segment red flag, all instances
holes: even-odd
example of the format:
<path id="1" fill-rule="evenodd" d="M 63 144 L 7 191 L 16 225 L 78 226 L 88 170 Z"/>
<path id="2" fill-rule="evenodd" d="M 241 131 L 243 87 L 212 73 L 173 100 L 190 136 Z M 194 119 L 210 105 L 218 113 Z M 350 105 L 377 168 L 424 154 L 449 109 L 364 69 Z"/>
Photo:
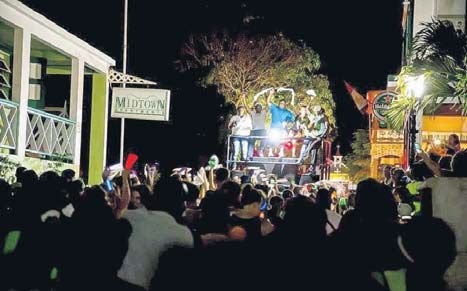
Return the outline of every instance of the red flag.
<path id="1" fill-rule="evenodd" d="M 402 35 L 404 36 L 406 31 L 407 25 L 408 15 L 410 3 L 409 1 L 404 1 L 403 4 L 402 25 Z"/>
<path id="2" fill-rule="evenodd" d="M 345 81 L 344 81 L 346 88 L 350 95 L 351 95 L 354 102 L 358 110 L 363 114 L 367 113 L 366 112 L 365 110 L 368 105 L 368 103 L 366 99 L 358 92 L 357 92 L 355 88 Z"/>

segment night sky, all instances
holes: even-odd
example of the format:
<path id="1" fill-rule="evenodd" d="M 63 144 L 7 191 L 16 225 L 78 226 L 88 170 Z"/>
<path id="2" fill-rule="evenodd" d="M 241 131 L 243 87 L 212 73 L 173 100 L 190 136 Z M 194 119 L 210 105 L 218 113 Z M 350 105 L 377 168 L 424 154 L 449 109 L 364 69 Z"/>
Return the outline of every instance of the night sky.
<path id="1" fill-rule="evenodd" d="M 138 149 L 144 160 L 159 160 L 173 165 L 197 160 L 198 154 L 208 154 L 219 149 L 217 145 L 217 121 L 223 98 L 215 94 L 215 90 L 198 88 L 190 77 L 176 73 L 172 62 L 177 59 L 180 47 L 190 33 L 204 32 L 225 28 L 236 31 L 243 31 L 242 20 L 244 16 L 257 16 L 261 18 L 252 29 L 261 32 L 282 32 L 291 39 L 302 40 L 320 54 L 323 64 L 321 72 L 328 75 L 337 106 L 338 138 L 336 142 L 340 143 L 344 152 L 348 152 L 352 133 L 356 128 L 366 128 L 366 121 L 357 110 L 343 86 L 343 80 L 349 81 L 363 94 L 369 89 L 385 88 L 387 75 L 396 73 L 400 66 L 402 0 L 318 1 L 238 1 L 234 0 L 224 1 L 214 0 L 194 1 L 143 1 L 129 0 L 129 28 L 128 73 L 159 82 L 161 88 L 172 89 L 171 123 L 162 123 L 128 120 L 127 126 L 126 146 Z M 29 6 L 117 60 L 117 68 L 121 70 L 123 11 L 123 1 L 82 0 L 78 1 L 32 0 L 22 0 Z M 108 163 L 118 160 L 119 142 L 119 120 L 110 121 Z"/>

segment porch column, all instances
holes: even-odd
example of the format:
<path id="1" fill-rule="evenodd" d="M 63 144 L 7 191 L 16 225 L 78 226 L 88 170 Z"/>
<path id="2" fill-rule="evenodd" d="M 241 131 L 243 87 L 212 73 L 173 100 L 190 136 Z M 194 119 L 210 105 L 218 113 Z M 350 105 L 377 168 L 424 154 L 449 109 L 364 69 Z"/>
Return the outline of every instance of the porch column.
<path id="1" fill-rule="evenodd" d="M 84 61 L 81 59 L 73 57 L 72 59 L 71 74 L 70 97 L 70 119 L 76 122 L 75 127 L 75 132 L 73 138 L 72 144 L 73 152 L 73 164 L 79 167 L 80 163 L 81 146 L 81 142 L 82 116 L 83 94 L 84 80 Z"/>
<path id="2" fill-rule="evenodd" d="M 16 133 L 16 153 L 20 160 L 23 160 L 25 156 L 25 152 L 27 144 L 27 124 L 28 116 L 27 111 L 28 107 L 29 87 L 30 63 L 31 37 L 30 31 L 20 28 L 15 28 L 14 33 L 13 67 L 13 73 L 12 100 L 19 104 L 18 117 L 18 121 Z"/>
<path id="3" fill-rule="evenodd" d="M 102 179 L 102 173 L 106 161 L 107 141 L 107 116 L 108 94 L 108 80 L 106 74 L 94 73 L 92 79 L 92 100 L 91 115 L 90 146 L 89 160 L 88 183 L 90 185 L 99 184 Z"/>

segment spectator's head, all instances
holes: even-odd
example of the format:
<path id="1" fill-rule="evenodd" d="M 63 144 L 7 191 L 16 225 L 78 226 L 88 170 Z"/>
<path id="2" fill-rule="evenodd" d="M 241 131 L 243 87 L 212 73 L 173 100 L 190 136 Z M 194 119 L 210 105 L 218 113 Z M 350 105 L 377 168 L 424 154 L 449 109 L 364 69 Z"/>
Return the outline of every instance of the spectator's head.
<path id="1" fill-rule="evenodd" d="M 245 183 L 247 184 L 242 184 L 241 187 L 241 193 L 243 193 L 251 190 L 254 189 L 253 185 L 250 183 Z"/>
<path id="2" fill-rule="evenodd" d="M 449 156 L 443 156 L 439 161 L 439 163 L 440 169 L 445 170 L 446 170 L 450 171 L 451 169 L 452 156 L 448 155 Z"/>
<path id="3" fill-rule="evenodd" d="M 316 203 L 319 208 L 324 209 L 330 209 L 331 205 L 331 195 L 329 190 L 325 188 L 320 188 L 317 193 L 316 196 Z"/>
<path id="4" fill-rule="evenodd" d="M 396 186 L 397 186 L 401 185 L 405 183 L 405 173 L 403 169 L 399 168 L 397 168 L 393 173 L 392 178 L 395 185 Z"/>
<path id="5" fill-rule="evenodd" d="M 460 139 L 458 135 L 456 134 L 451 134 L 448 139 L 448 145 L 454 148 L 459 147 L 460 143 Z"/>
<path id="6" fill-rule="evenodd" d="M 415 208 L 413 202 L 413 197 L 410 193 L 410 191 L 405 187 L 398 187 L 394 189 L 394 196 L 396 201 L 402 203 L 410 205 L 412 207 L 412 211 L 416 209 L 413 208 Z"/>
<path id="7" fill-rule="evenodd" d="M 241 196 L 241 204 L 243 209 L 247 211 L 252 215 L 255 216 L 259 216 L 261 212 L 260 208 L 261 208 L 262 203 L 264 202 L 264 198 L 261 192 L 253 188 L 250 189 L 246 191 L 245 192 L 244 190 Z"/>
<path id="8" fill-rule="evenodd" d="M 27 188 L 29 187 L 34 188 L 37 184 L 39 179 L 38 176 L 34 170 L 25 170 L 22 175 L 22 180 L 23 188 Z"/>
<path id="9" fill-rule="evenodd" d="M 75 171 L 71 169 L 64 169 L 66 170 L 62 171 L 61 177 L 67 182 L 72 182 L 74 179 L 75 175 Z"/>
<path id="10" fill-rule="evenodd" d="M 424 162 L 416 162 L 411 166 L 410 173 L 411 178 L 417 181 L 423 181 L 429 178 L 433 177 L 433 173 Z"/>
<path id="11" fill-rule="evenodd" d="M 397 206 L 393 196 L 389 187 L 382 184 L 373 179 L 367 179 L 358 183 L 355 201 L 355 207 L 364 219 L 370 222 L 393 221 L 397 219 Z"/>
<path id="12" fill-rule="evenodd" d="M 51 171 L 46 171 L 40 175 L 39 180 L 39 190 L 42 194 L 41 203 L 42 210 L 56 209 L 60 209 L 67 204 L 66 193 L 64 187 L 64 182 L 62 178 L 55 172 Z"/>
<path id="13" fill-rule="evenodd" d="M 326 237 L 326 233 L 325 226 L 327 221 L 325 211 L 317 207 L 310 198 L 303 196 L 299 196 L 289 200 L 286 204 L 283 229 L 286 233 L 287 236 L 291 236 L 295 239 L 298 237 L 305 238 L 303 242 L 312 240 L 315 241 L 320 241 Z"/>
<path id="14" fill-rule="evenodd" d="M 232 181 L 228 181 L 224 183 L 220 189 L 221 194 L 226 200 L 230 207 L 239 207 L 240 203 L 240 197 L 241 189 L 240 185 Z"/>
<path id="15" fill-rule="evenodd" d="M 283 199 L 286 201 L 290 199 L 294 198 L 294 194 L 291 190 L 287 189 L 283 191 L 282 194 Z"/>
<path id="16" fill-rule="evenodd" d="M 40 182 L 51 183 L 58 183 L 59 180 L 60 182 L 60 177 L 56 172 L 52 171 L 47 171 L 43 173 L 39 176 L 39 180 Z"/>
<path id="17" fill-rule="evenodd" d="M 392 178 L 391 177 L 391 168 L 393 168 L 389 165 L 386 165 L 383 170 L 383 174 L 386 179 Z"/>
<path id="18" fill-rule="evenodd" d="M 214 172 L 214 179 L 217 189 L 220 189 L 225 182 L 228 181 L 230 175 L 230 171 L 226 168 L 221 167 L 221 168 L 216 169 Z"/>
<path id="19" fill-rule="evenodd" d="M 292 191 L 294 195 L 294 197 L 301 195 L 302 195 L 302 193 L 303 187 L 301 186 L 294 186 Z"/>
<path id="20" fill-rule="evenodd" d="M 268 194 L 270 190 L 268 186 L 263 184 L 256 184 L 254 187 L 255 189 L 260 190 L 267 194 L 267 192 Z"/>
<path id="21" fill-rule="evenodd" d="M 456 241 L 455 234 L 443 220 L 438 218 L 420 216 L 414 218 L 402 227 L 401 235 L 398 239 L 398 244 L 402 254 L 408 262 L 407 283 L 408 290 L 445 290 L 444 285 L 443 276 L 448 267 L 453 263 L 456 256 Z"/>
<path id="22" fill-rule="evenodd" d="M 271 211 L 278 211 L 282 209 L 283 208 L 285 203 L 283 198 L 280 196 L 276 196 L 278 195 L 270 197 L 269 202 L 269 207 Z"/>
<path id="23" fill-rule="evenodd" d="M 66 185 L 66 190 L 68 194 L 69 199 L 73 206 L 76 208 L 81 198 L 81 194 L 83 193 L 84 185 L 82 181 L 80 180 L 76 180 Z"/>
<path id="24" fill-rule="evenodd" d="M 286 100 L 285 99 L 281 99 L 279 102 L 279 106 L 281 109 L 285 109 L 286 105 Z"/>
<path id="25" fill-rule="evenodd" d="M 16 180 L 16 182 L 21 183 L 22 183 L 23 178 L 23 174 L 27 169 L 24 167 L 18 167 L 16 170 L 15 174 Z"/>
<path id="26" fill-rule="evenodd" d="M 244 175 L 240 177 L 240 184 L 244 185 L 243 184 L 251 183 L 251 176 L 245 175 Z"/>
<path id="27" fill-rule="evenodd" d="M 147 186 L 145 185 L 137 185 L 131 187 L 131 197 L 129 207 L 131 209 L 135 209 L 142 208 L 143 206 L 148 209 L 154 209 L 153 201 L 153 197 L 150 192 Z"/>
<path id="28" fill-rule="evenodd" d="M 177 221 L 181 221 L 183 212 L 184 212 L 185 208 L 184 200 L 186 193 L 183 187 L 183 183 L 181 181 L 171 178 L 165 178 L 158 181 L 154 188 L 154 201 L 155 209 L 160 211 L 164 211 L 172 215 Z"/>
<path id="29" fill-rule="evenodd" d="M 463 150 L 465 151 L 460 151 L 455 154 L 452 159 L 451 166 L 453 173 L 454 177 L 467 177 L 467 151 Z"/>
<path id="30" fill-rule="evenodd" d="M 208 195 L 200 202 L 200 207 L 202 212 L 201 223 L 202 226 L 200 231 L 203 233 L 228 233 L 228 224 L 230 216 L 229 206 L 225 199 L 223 199 L 217 195 Z"/>
<path id="31" fill-rule="evenodd" d="M 200 192 L 199 188 L 195 185 L 191 183 L 187 182 L 183 182 L 186 188 L 186 192 L 185 201 L 187 202 L 187 206 L 189 204 L 196 204 L 199 197 Z"/>
<path id="32" fill-rule="evenodd" d="M 261 103 L 257 102 L 256 104 L 255 102 L 255 110 L 257 113 L 261 113 L 262 112 L 262 108 L 263 108 Z"/>

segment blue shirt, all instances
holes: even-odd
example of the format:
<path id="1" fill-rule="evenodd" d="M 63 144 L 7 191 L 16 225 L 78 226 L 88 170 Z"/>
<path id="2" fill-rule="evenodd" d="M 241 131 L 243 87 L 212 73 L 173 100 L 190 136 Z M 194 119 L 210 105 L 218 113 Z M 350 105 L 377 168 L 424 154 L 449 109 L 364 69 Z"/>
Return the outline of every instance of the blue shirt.
<path id="1" fill-rule="evenodd" d="M 283 109 L 272 103 L 270 103 L 269 106 L 271 114 L 271 128 L 283 128 L 282 122 L 293 122 L 294 120 L 294 116 L 291 111 L 287 110 L 288 109 Z"/>

